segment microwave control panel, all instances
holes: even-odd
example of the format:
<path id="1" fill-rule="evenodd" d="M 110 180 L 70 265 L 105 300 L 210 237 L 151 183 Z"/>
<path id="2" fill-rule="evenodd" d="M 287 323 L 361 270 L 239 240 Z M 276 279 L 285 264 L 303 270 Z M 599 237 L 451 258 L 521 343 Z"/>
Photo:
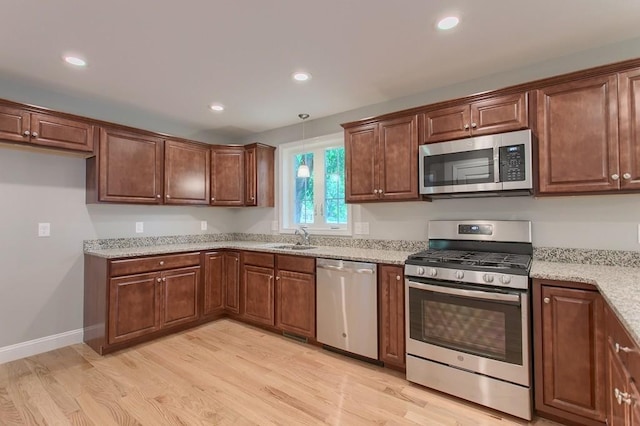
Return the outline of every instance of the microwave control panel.
<path id="1" fill-rule="evenodd" d="M 525 148 L 523 144 L 504 146 L 499 148 L 499 158 L 500 164 L 499 169 L 501 182 L 524 181 L 526 176 L 525 153 Z"/>

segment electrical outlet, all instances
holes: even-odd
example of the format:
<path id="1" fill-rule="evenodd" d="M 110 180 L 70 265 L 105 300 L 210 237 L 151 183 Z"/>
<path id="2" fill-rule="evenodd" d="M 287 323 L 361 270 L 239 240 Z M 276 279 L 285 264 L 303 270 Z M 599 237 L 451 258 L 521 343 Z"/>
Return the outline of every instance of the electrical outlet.
<path id="1" fill-rule="evenodd" d="M 367 222 L 362 222 L 361 225 L 361 234 L 364 235 L 368 235 L 370 232 L 369 227 L 369 223 Z"/>
<path id="2" fill-rule="evenodd" d="M 354 234 L 360 235 L 361 233 L 362 235 L 362 223 L 360 222 L 355 222 L 354 225 Z"/>
<path id="3" fill-rule="evenodd" d="M 136 222 L 135 225 L 135 232 L 138 233 L 143 233 L 144 231 L 144 223 L 142 222 Z"/>
<path id="4" fill-rule="evenodd" d="M 202 231 L 206 231 L 208 227 L 208 225 L 207 221 L 204 220 L 200 222 L 200 228 Z"/>
<path id="5" fill-rule="evenodd" d="M 38 237 L 49 237 L 50 235 L 50 223 L 38 223 Z"/>
<path id="6" fill-rule="evenodd" d="M 640 245 L 640 223 L 638 226 L 638 242 Z"/>
<path id="7" fill-rule="evenodd" d="M 272 221 L 271 224 L 271 230 L 274 231 L 278 231 L 279 229 L 279 225 L 278 221 Z"/>

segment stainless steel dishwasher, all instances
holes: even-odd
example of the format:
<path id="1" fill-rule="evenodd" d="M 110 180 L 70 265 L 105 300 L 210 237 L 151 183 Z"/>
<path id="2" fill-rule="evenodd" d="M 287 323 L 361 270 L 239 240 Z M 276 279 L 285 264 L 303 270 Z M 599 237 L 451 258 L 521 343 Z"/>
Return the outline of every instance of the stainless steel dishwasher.
<path id="1" fill-rule="evenodd" d="M 317 330 L 317 339 L 320 343 L 352 353 L 374 359 L 378 358 L 377 284 L 376 264 L 319 258 L 316 262 Z"/>

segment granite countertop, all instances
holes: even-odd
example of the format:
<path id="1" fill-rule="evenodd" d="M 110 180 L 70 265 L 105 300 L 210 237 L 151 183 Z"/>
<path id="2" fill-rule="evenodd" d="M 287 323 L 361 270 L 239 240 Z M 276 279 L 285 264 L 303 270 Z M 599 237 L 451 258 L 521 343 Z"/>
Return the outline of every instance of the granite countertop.
<path id="1" fill-rule="evenodd" d="M 564 263 L 534 260 L 530 272 L 531 278 L 580 282 L 595 285 L 636 342 L 640 347 L 640 267 L 629 267 L 596 265 L 577 263 Z"/>
<path id="2" fill-rule="evenodd" d="M 157 245 L 152 246 L 85 250 L 85 254 L 93 255 L 106 258 L 116 258 L 174 253 L 223 249 L 252 250 L 273 253 L 348 260 L 402 265 L 408 256 L 416 251 L 389 250 L 347 247 L 323 246 L 312 246 L 316 248 L 305 250 L 280 249 L 276 247 L 288 244 L 268 242 L 238 241 L 221 241 L 217 242 L 206 242 Z"/>

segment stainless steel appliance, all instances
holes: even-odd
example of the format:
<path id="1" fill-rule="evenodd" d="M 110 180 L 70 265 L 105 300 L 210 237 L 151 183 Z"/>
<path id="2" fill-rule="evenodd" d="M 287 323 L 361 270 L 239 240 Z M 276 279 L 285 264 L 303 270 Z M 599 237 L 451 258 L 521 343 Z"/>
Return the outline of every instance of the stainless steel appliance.
<path id="1" fill-rule="evenodd" d="M 531 345 L 530 326 L 530 288 L 528 274 L 532 257 L 531 226 L 530 221 L 497 221 L 472 220 L 468 221 L 429 221 L 429 248 L 408 258 L 405 264 L 405 295 L 407 364 L 406 369 L 407 380 L 447 393 L 526 419 L 532 419 Z"/>
<path id="2" fill-rule="evenodd" d="M 420 193 L 435 198 L 530 195 L 533 187 L 532 168 L 532 134 L 530 129 L 518 131 L 422 145 L 420 146 L 419 165 Z"/>
<path id="3" fill-rule="evenodd" d="M 378 359 L 377 294 L 377 274 L 376 264 L 329 259 L 317 259 L 316 263 L 317 340 L 323 344 L 372 359 Z"/>

